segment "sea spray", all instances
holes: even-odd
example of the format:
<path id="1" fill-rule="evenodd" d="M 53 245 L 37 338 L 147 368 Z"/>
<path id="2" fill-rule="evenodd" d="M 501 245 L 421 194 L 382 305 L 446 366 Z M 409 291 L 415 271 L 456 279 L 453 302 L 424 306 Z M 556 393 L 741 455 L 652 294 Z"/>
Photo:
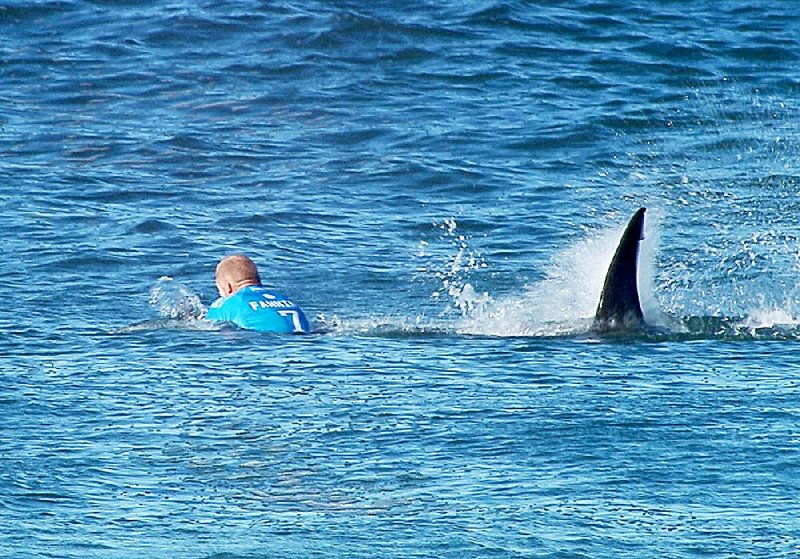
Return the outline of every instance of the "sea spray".
<path id="1" fill-rule="evenodd" d="M 657 259 L 660 243 L 662 214 L 659 208 L 649 208 L 646 214 L 644 232 L 644 239 L 640 242 L 639 263 L 637 279 L 640 301 L 645 321 L 648 325 L 671 332 L 682 332 L 686 330 L 684 324 L 664 311 L 663 304 L 657 295 L 656 280 L 659 271 L 658 258 Z"/>
<path id="2" fill-rule="evenodd" d="M 142 321 L 120 328 L 111 330 L 111 334 L 127 334 L 145 331 L 151 331 L 168 329 L 173 330 L 219 330 L 225 328 L 224 324 L 204 320 L 207 309 L 198 296 L 184 285 L 168 276 L 161 276 L 150 292 L 149 301 L 150 305 L 158 314 L 160 318 Z"/>
<path id="3" fill-rule="evenodd" d="M 446 316 L 455 307 L 462 315 L 474 312 L 492 300 L 487 292 L 478 292 L 469 280 L 473 272 L 489 267 L 484 258 L 475 250 L 469 246 L 470 237 L 457 231 L 458 223 L 452 217 L 433 224 L 441 235 L 432 243 L 425 240 L 420 241 L 416 257 L 423 261 L 415 276 L 427 279 L 433 277 L 437 282 L 429 297 L 435 300 L 444 300 L 443 295 L 447 295 L 452 306 L 441 311 Z M 438 247 L 445 245 L 444 250 Z"/>
<path id="4" fill-rule="evenodd" d="M 458 331 L 469 334 L 503 336 L 547 336 L 570 335 L 586 332 L 591 328 L 606 274 L 624 228 L 624 225 L 600 231 L 568 247 L 555 255 L 545 271 L 545 279 L 526 287 L 523 293 L 494 300 L 487 295 L 476 305 L 465 308 L 461 305 L 463 315 L 458 326 Z M 655 294 L 653 278 L 658 237 L 658 219 L 646 221 L 645 240 L 640 244 L 639 289 L 646 320 L 653 325 L 667 327 L 670 319 L 662 312 Z"/>
<path id="5" fill-rule="evenodd" d="M 207 309 L 198 296 L 181 283 L 168 276 L 161 276 L 155 286 L 151 289 L 149 303 L 159 314 L 160 318 L 185 320 L 198 319 L 205 317 Z"/>

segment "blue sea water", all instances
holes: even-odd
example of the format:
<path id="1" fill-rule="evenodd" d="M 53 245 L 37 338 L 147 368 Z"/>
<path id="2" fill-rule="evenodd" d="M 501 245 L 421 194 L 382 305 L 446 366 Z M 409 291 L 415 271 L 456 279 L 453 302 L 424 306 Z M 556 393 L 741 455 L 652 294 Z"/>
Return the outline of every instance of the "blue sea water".
<path id="1" fill-rule="evenodd" d="M 0 557 L 73 558 L 532 558 L 797 557 L 800 553 L 800 83 L 800 17 L 793 2 L 577 1 L 342 2 L 23 1 L 0 2 L 0 280 L 3 290 L 0 329 Z M 213 269 L 219 257 L 238 251 L 253 255 L 265 280 L 304 307 L 318 332 L 310 336 L 273 336 L 212 326 L 201 317 L 215 295 Z M 649 335 L 600 337 L 589 330 L 607 264 L 626 219 L 639 206 L 649 207 L 640 281 L 646 316 L 660 329 Z"/>

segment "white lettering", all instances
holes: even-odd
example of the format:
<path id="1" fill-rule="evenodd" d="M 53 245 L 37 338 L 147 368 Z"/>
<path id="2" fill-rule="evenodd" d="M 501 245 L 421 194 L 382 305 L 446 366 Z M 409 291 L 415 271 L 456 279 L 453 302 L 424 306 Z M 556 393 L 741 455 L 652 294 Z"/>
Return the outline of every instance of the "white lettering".
<path id="1" fill-rule="evenodd" d="M 287 317 L 291 317 L 295 333 L 303 333 L 304 330 L 300 321 L 299 312 L 295 310 L 282 310 L 277 312 L 282 316 Z"/>
<path id="2" fill-rule="evenodd" d="M 295 306 L 291 301 L 287 300 L 277 300 L 263 301 L 251 302 L 250 305 L 255 311 L 258 306 L 263 309 L 282 308 L 294 308 Z"/>

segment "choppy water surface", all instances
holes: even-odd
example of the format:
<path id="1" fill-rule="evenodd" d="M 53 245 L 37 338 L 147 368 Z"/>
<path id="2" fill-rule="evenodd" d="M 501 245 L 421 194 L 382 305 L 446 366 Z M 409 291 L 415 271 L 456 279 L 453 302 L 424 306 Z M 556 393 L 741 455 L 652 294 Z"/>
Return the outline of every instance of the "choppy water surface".
<path id="1" fill-rule="evenodd" d="M 0 9 L 0 178 L 3 309 L 0 314 L 0 556 L 24 557 L 793 557 L 800 553 L 800 288 L 800 194 L 799 18 L 791 3 L 521 2 L 400 3 L 316 2 L 64 2 L 5 2 Z M 214 295 L 215 261 L 234 250 L 252 254 L 266 279 L 305 307 L 318 333 L 304 337 L 269 336 L 212 326 L 200 318 Z M 588 330 L 608 261 L 626 219 L 639 206 L 649 207 L 640 281 L 646 315 L 659 329 L 644 335 L 599 338 Z"/>

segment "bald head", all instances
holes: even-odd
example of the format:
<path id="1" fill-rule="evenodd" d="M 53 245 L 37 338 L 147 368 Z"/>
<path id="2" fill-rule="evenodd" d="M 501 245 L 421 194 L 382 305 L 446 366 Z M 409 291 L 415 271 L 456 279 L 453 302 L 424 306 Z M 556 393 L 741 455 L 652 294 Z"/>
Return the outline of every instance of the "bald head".
<path id="1" fill-rule="evenodd" d="M 244 287 L 251 285 L 260 285 L 261 281 L 255 264 L 249 257 L 239 254 L 235 254 L 226 257 L 220 261 L 216 268 L 216 272 L 215 276 L 217 288 L 221 296 L 226 297 L 234 293 Z"/>

